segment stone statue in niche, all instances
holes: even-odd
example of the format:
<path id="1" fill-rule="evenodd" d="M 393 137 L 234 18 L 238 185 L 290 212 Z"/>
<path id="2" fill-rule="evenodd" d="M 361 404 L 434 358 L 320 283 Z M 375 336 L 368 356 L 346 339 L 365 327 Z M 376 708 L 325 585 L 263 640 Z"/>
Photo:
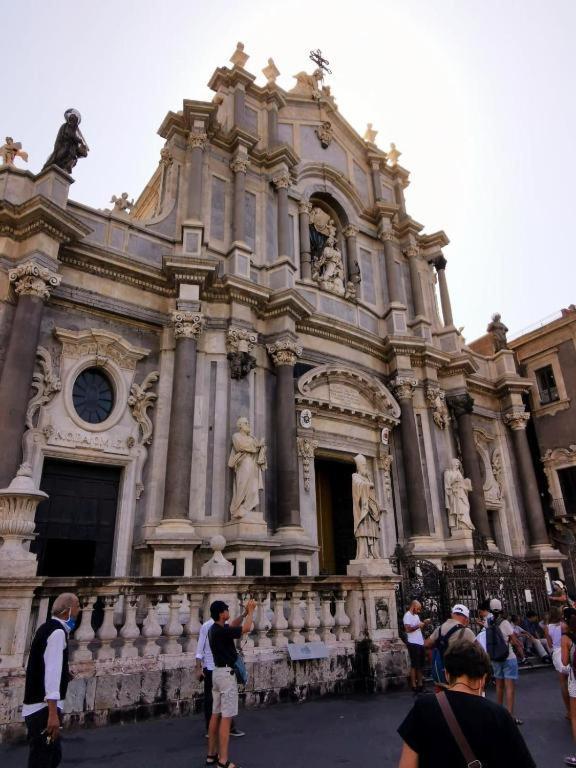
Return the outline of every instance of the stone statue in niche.
<path id="1" fill-rule="evenodd" d="M 468 494 L 472 489 L 471 481 L 463 476 L 461 470 L 460 461 L 457 459 L 452 459 L 450 463 L 450 468 L 444 471 L 444 477 L 445 505 L 448 513 L 449 521 L 449 526 L 451 530 L 475 530 L 470 517 L 470 506 Z"/>
<path id="2" fill-rule="evenodd" d="M 64 113 L 65 123 L 60 127 L 55 141 L 54 150 L 45 163 L 44 168 L 52 165 L 56 165 L 68 173 L 71 173 L 79 158 L 87 157 L 89 148 L 80 130 L 79 125 L 81 121 L 81 115 L 79 111 L 75 109 L 69 109 Z"/>
<path id="3" fill-rule="evenodd" d="M 259 440 L 252 435 L 249 422 L 246 417 L 240 417 L 237 422 L 237 431 L 232 438 L 232 448 L 229 459 L 228 465 L 234 472 L 233 496 L 230 507 L 230 511 L 232 519 L 240 519 L 246 514 L 254 511 L 259 503 L 259 491 L 263 489 L 263 473 L 267 467 L 266 446 L 264 440 Z"/>
<path id="4" fill-rule="evenodd" d="M 326 149 L 331 144 L 333 137 L 333 132 L 332 127 L 330 121 L 325 121 L 314 130 L 321 144 L 322 148 Z"/>
<path id="5" fill-rule="evenodd" d="M 356 560 L 381 559 L 379 548 L 381 511 L 375 496 L 374 484 L 368 470 L 366 457 L 360 454 L 355 457 L 356 471 L 352 476 L 352 485 L 354 532 L 357 544 Z"/>
<path id="6" fill-rule="evenodd" d="M 312 277 L 319 283 L 320 287 L 329 292 L 342 296 L 345 294 L 344 281 L 344 270 L 342 256 L 336 245 L 333 237 L 329 237 L 322 251 L 320 258 L 315 262 Z"/>
<path id="7" fill-rule="evenodd" d="M 507 339 L 506 335 L 509 330 L 501 320 L 501 315 L 497 313 L 492 316 L 492 319 L 487 328 L 487 332 L 491 334 L 493 339 L 494 347 L 495 352 L 508 348 Z"/>

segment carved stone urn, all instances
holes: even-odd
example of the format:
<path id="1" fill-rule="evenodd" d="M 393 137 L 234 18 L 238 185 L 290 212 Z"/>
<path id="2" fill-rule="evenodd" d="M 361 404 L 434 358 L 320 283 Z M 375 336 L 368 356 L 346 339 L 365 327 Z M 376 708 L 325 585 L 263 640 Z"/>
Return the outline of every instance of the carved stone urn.
<path id="1" fill-rule="evenodd" d="M 0 546 L 0 577 L 27 577 L 36 575 L 37 563 L 36 555 L 30 552 L 25 548 L 25 544 L 34 538 L 36 508 L 41 501 L 48 498 L 47 494 L 36 488 L 32 476 L 32 471 L 29 464 L 22 464 L 8 487 L 0 490 L 0 538 L 3 542 Z"/>

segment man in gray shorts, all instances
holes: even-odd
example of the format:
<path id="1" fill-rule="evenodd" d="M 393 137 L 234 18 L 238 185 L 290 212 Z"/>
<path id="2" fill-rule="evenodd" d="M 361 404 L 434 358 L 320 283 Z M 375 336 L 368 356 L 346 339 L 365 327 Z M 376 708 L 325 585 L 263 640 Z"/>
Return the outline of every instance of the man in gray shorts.
<path id="1" fill-rule="evenodd" d="M 209 632 L 209 641 L 214 659 L 214 670 L 212 676 L 212 684 L 213 707 L 209 727 L 209 739 L 206 765 L 213 765 L 219 768 L 236 768 L 235 764 L 231 763 L 228 757 L 228 750 L 231 724 L 238 711 L 238 688 L 234 669 L 234 665 L 238 656 L 234 641 L 251 630 L 253 622 L 253 615 L 256 605 L 254 600 L 247 601 L 245 614 L 231 621 L 227 604 L 220 600 L 215 600 L 210 607 L 210 613 L 214 623 Z"/>

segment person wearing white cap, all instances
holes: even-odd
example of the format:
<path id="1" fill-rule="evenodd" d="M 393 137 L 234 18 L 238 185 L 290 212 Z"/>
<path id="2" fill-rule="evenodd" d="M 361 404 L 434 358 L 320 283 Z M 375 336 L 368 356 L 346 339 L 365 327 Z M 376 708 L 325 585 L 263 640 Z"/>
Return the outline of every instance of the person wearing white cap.
<path id="1" fill-rule="evenodd" d="M 497 700 L 501 706 L 506 698 L 506 708 L 513 717 L 515 694 L 515 685 L 519 676 L 518 667 L 518 661 L 515 650 L 523 657 L 523 650 L 512 625 L 502 614 L 502 602 L 498 599 L 493 597 L 490 601 L 489 607 L 493 615 L 493 624 L 500 632 L 508 646 L 508 657 L 502 661 L 497 661 L 492 658 L 492 665 L 496 684 Z M 522 725 L 523 721 L 515 718 L 516 725 Z M 490 656 L 490 645 L 488 651 Z"/>
<path id="2" fill-rule="evenodd" d="M 445 685 L 443 662 L 444 652 L 457 640 L 467 640 L 474 643 L 476 639 L 472 630 L 468 628 L 469 620 L 469 609 L 465 605 L 457 603 L 451 608 L 451 617 L 444 622 L 441 626 L 436 628 L 432 634 L 425 642 L 425 647 L 430 647 L 435 649 L 433 661 L 433 677 L 438 690 Z"/>

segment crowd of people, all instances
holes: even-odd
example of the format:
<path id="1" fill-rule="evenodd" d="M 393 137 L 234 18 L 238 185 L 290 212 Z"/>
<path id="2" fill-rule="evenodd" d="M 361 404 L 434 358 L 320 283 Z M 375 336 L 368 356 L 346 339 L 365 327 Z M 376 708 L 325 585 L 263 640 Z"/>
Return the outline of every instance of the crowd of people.
<path id="1" fill-rule="evenodd" d="M 449 618 L 430 632 L 430 618 L 421 618 L 422 606 L 418 600 L 412 600 L 403 618 L 403 626 L 410 659 L 410 684 L 417 697 L 413 707 L 398 731 L 404 742 L 399 768 L 418 768 L 441 765 L 445 768 L 474 765 L 531 767 L 535 765 L 518 727 L 524 723 L 514 715 L 516 684 L 519 677 L 519 667 L 530 663 L 530 656 L 542 664 L 553 665 L 557 673 L 560 691 L 576 744 L 576 610 L 561 582 L 554 582 L 549 611 L 542 618 L 532 609 L 523 616 L 505 614 L 501 599 L 494 597 L 477 605 L 473 623 L 469 607 L 461 603 L 454 604 Z M 427 665 L 431 668 L 435 695 L 419 696 L 424 692 L 423 671 Z M 497 705 L 485 698 L 485 689 L 491 680 L 495 681 Z M 565 757 L 566 765 L 576 765 L 576 754 Z M 486 740 L 485 735 L 489 731 L 491 738 Z"/>

